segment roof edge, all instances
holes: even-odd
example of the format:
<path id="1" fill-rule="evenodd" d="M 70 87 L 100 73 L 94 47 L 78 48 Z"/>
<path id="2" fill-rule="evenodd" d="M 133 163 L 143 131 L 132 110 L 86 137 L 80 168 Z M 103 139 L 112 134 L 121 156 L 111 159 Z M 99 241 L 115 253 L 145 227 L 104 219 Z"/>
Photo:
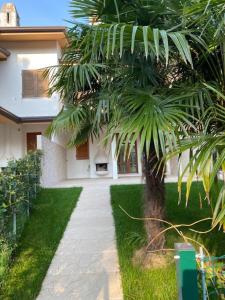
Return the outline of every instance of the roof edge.
<path id="1" fill-rule="evenodd" d="M 34 123 L 51 122 L 56 117 L 54 116 L 44 116 L 26 117 L 20 117 L 12 113 L 4 108 L 0 106 L 0 115 L 1 115 L 12 121 L 17 124 L 26 123 Z"/>
<path id="2" fill-rule="evenodd" d="M 29 26 L 27 27 L 0 27 L 0 33 L 32 33 L 39 32 L 37 33 L 52 32 L 59 32 L 66 33 L 67 29 L 65 26 Z"/>

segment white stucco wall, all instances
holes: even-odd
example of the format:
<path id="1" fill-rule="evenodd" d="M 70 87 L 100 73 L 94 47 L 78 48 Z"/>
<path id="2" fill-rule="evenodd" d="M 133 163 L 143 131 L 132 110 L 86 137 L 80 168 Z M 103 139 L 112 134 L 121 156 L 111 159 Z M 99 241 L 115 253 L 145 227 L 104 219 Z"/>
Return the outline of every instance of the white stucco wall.
<path id="1" fill-rule="evenodd" d="M 112 163 L 112 158 L 110 146 L 106 148 L 101 144 L 99 140 L 94 139 L 92 143 L 91 138 L 89 141 L 89 159 L 87 160 L 77 160 L 76 157 L 76 147 L 67 149 L 67 177 L 70 178 L 98 178 L 100 177 L 96 174 L 96 170 L 95 159 L 97 154 L 100 149 L 103 149 L 104 152 L 108 158 L 108 174 L 103 177 L 112 177 L 112 170 L 113 172 Z"/>
<path id="2" fill-rule="evenodd" d="M 71 147 L 71 149 L 67 149 L 67 177 L 68 179 L 77 178 L 90 178 L 90 165 L 89 160 L 76 160 L 76 149 L 72 149 Z"/>
<path id="3" fill-rule="evenodd" d="M 52 136 L 51 141 L 62 146 L 62 147 L 66 148 L 68 141 L 68 139 L 67 135 L 63 133 L 59 133 L 59 134 L 56 135 L 56 134 Z"/>
<path id="4" fill-rule="evenodd" d="M 169 176 L 178 176 L 178 173 L 184 171 L 186 167 L 189 162 L 189 151 L 184 151 L 186 152 L 182 153 L 180 161 L 178 161 L 178 156 L 176 156 L 171 159 L 167 162 L 167 170 L 166 175 Z"/>
<path id="5" fill-rule="evenodd" d="M 7 60 L 0 63 L 0 106 L 2 106 L 13 113 L 21 117 L 44 116 L 55 116 L 59 111 L 61 105 L 57 94 L 53 94 L 51 98 L 22 98 L 22 70 L 37 69 L 57 65 L 60 53 L 58 43 L 53 41 L 35 41 L 31 42 L 1 42 L 0 47 L 3 47 L 9 50 L 11 54 Z"/>
<path id="6" fill-rule="evenodd" d="M 183 172 L 187 166 L 189 162 L 189 159 L 190 153 L 188 149 L 187 152 L 186 150 L 183 154 L 182 152 L 181 165 L 181 171 Z"/>
<path id="7" fill-rule="evenodd" d="M 0 167 L 5 167 L 7 164 L 8 160 L 21 158 L 24 154 L 22 125 L 11 124 L 9 123 L 7 124 L 0 124 Z"/>
<path id="8" fill-rule="evenodd" d="M 93 141 L 89 140 L 89 160 L 76 160 L 76 147 L 67 149 L 67 176 L 69 179 L 76 178 L 99 178 L 103 176 L 96 174 L 96 164 L 95 160 L 99 153 L 103 152 L 107 156 L 108 160 L 108 174 L 104 175 L 104 177 L 115 178 L 126 176 L 142 176 L 142 172 L 141 153 L 138 146 L 138 173 L 134 174 L 130 174 L 118 175 L 117 164 L 115 152 L 115 143 L 109 143 L 107 147 L 103 146 L 102 140 L 103 136 L 98 139 L 93 139 Z M 139 140 L 136 144 L 139 145 Z"/>
<path id="9" fill-rule="evenodd" d="M 52 142 L 48 139 L 45 137 L 41 136 L 41 143 L 39 141 L 38 144 L 41 144 L 41 149 L 43 151 L 42 168 L 42 175 L 41 182 L 42 186 L 51 186 L 51 185 L 59 182 L 66 179 L 66 149 L 58 144 Z"/>
<path id="10" fill-rule="evenodd" d="M 48 124 L 16 124 L 12 122 L 9 122 L 4 124 L 0 124 L 0 167 L 2 167 L 6 166 L 8 160 L 13 159 L 18 159 L 23 157 L 27 152 L 27 139 L 26 137 L 28 132 L 39 132 L 44 135 L 45 132 L 47 128 Z"/>

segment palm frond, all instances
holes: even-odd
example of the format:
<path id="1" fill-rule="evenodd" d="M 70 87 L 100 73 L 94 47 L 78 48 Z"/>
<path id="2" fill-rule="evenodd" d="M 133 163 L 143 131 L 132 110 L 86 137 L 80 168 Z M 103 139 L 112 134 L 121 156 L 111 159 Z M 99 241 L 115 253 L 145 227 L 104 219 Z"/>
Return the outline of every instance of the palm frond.
<path id="1" fill-rule="evenodd" d="M 163 30 L 149 26 L 134 25 L 119 23 L 115 24 L 101 24 L 93 26 L 86 38 L 87 49 L 91 49 L 93 57 L 97 58 L 101 55 L 107 59 L 115 55 L 122 57 L 125 52 L 125 49 L 130 48 L 131 53 L 138 52 L 147 58 L 152 55 L 158 59 L 164 59 L 168 65 L 169 53 L 173 53 L 176 52 L 185 63 L 189 63 L 192 67 L 192 57 L 190 47 L 188 40 L 194 35 L 187 31 L 180 31 L 174 32 Z M 96 43 L 93 45 L 93 40 Z"/>
<path id="2" fill-rule="evenodd" d="M 144 147 L 150 150 L 150 144 L 154 143 L 155 150 L 158 156 L 163 152 L 165 153 L 167 146 L 175 147 L 177 143 L 177 135 L 182 133 L 186 134 L 185 124 L 194 128 L 194 122 L 192 123 L 189 115 L 185 111 L 183 106 L 179 101 L 181 100 L 176 97 L 168 97 L 160 95 L 150 90 L 133 90 L 131 89 L 122 94 L 118 97 L 115 109 L 119 110 L 116 116 L 110 120 L 109 129 L 110 135 L 114 134 L 118 136 L 119 145 L 125 144 L 126 151 L 129 151 L 135 143 L 138 138 L 140 138 L 140 151 L 143 151 Z M 124 104 L 121 106 L 120 102 Z"/>

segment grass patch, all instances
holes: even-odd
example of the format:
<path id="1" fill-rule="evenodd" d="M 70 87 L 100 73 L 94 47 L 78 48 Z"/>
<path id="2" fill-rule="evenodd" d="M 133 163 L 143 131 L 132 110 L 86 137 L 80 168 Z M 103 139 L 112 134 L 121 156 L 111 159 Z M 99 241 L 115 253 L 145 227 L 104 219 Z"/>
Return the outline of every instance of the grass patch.
<path id="1" fill-rule="evenodd" d="M 28 300 L 35 299 L 40 290 L 42 282 L 45 276 L 52 259 L 63 234 L 71 214 L 78 200 L 81 190 L 80 188 L 68 188 L 64 189 L 42 189 L 39 195 L 35 201 L 31 216 L 25 226 L 8 273 L 5 277 L 1 288 L 0 299 L 9 300 Z"/>
<path id="2" fill-rule="evenodd" d="M 165 268 L 150 270 L 144 270 L 139 267 L 132 265 L 131 260 L 135 250 L 140 248 L 145 241 L 146 236 L 144 226 L 142 221 L 130 220 L 119 207 L 120 204 L 131 216 L 139 217 L 143 217 L 143 185 L 115 186 L 111 187 L 111 198 L 116 228 L 117 241 L 122 278 L 123 287 L 125 300 L 172 300 L 177 299 L 175 264 L 173 263 L 169 266 Z M 210 209 L 204 199 L 203 202 L 203 209 L 200 208 L 199 194 L 203 193 L 202 186 L 198 183 L 194 183 L 188 207 L 186 209 L 184 199 L 179 207 L 177 204 L 178 198 L 176 183 L 168 183 L 166 186 L 166 214 L 168 220 L 175 224 L 188 223 L 192 222 L 210 215 Z M 182 231 L 189 236 L 203 242 L 213 255 L 224 255 L 225 243 L 224 234 L 215 230 L 209 234 L 200 236 L 190 232 L 187 229 Z M 174 248 L 174 243 L 181 240 L 174 231 L 170 231 L 167 235 L 167 247 Z M 210 223 L 205 223 L 194 228 L 202 230 L 209 228 Z"/>

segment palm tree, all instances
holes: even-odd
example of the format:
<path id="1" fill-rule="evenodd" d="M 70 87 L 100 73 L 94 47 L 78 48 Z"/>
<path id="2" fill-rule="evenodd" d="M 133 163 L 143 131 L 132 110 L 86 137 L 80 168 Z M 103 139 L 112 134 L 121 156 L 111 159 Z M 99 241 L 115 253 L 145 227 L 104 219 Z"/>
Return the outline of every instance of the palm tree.
<path id="1" fill-rule="evenodd" d="M 185 170 L 180 174 L 180 178 L 178 184 L 180 190 L 183 177 L 188 174 L 186 200 L 188 202 L 190 192 L 195 176 L 199 177 L 203 182 L 205 192 L 213 211 L 212 226 L 213 228 L 220 224 L 225 230 L 225 136 L 225 59 L 224 52 L 225 48 L 224 39 L 225 30 L 224 25 L 224 14 L 225 10 L 224 1 L 219 0 L 213 1 L 204 1 L 197 1 L 192 7 L 186 8 L 185 13 L 189 19 L 191 24 L 195 24 L 199 29 L 199 33 L 210 47 L 205 51 L 199 52 L 199 62 L 197 66 L 198 73 L 200 73 L 205 86 L 207 87 L 211 94 L 210 98 L 214 99 L 215 106 L 207 110 L 202 123 L 204 124 L 198 134 L 194 134 L 180 143 L 176 150 L 167 155 L 168 160 L 171 156 L 180 154 L 185 151 L 190 150 L 192 154 L 190 161 Z M 218 185 L 218 175 L 221 171 L 222 178 L 223 184 Z"/>
<path id="2" fill-rule="evenodd" d="M 140 148 L 143 153 L 144 167 L 146 182 L 145 215 L 154 219 L 161 219 L 165 218 L 164 180 L 165 166 L 162 162 L 163 155 L 170 149 L 174 149 L 182 136 L 187 136 L 189 130 L 195 133 L 197 121 L 209 106 L 213 105 L 208 88 L 202 84 L 201 77 L 195 69 L 201 47 L 207 48 L 202 38 L 198 36 L 199 30 L 192 27 L 188 28 L 188 17 L 183 12 L 186 7 L 187 1 L 158 1 L 136 0 L 132 1 L 120 0 L 89 0 L 85 1 L 73 0 L 71 4 L 72 17 L 85 19 L 90 25 L 77 25 L 69 31 L 70 45 L 63 56 L 62 63 L 52 77 L 52 92 L 56 91 L 60 92 L 64 103 L 64 108 L 50 128 L 50 133 L 65 130 L 71 133 L 70 144 L 74 145 L 82 143 L 90 136 L 98 137 L 103 128 L 106 129 L 106 140 L 117 137 L 118 153 L 122 144 L 125 144 L 125 154 L 129 154 L 137 139 L 140 138 Z M 161 222 L 152 220 L 146 223 L 147 234 L 149 240 L 156 236 L 162 229 Z M 166 240 L 162 235 L 151 244 L 150 250 L 162 249 Z"/>

